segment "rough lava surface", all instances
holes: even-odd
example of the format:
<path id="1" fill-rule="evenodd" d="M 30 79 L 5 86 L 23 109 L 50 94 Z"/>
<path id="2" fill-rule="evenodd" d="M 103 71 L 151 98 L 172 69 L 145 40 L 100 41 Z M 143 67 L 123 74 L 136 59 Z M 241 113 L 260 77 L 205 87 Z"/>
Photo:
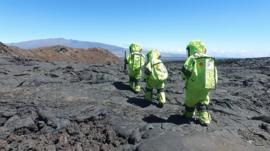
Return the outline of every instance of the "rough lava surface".
<path id="1" fill-rule="evenodd" d="M 144 92 L 135 95 L 128 87 L 128 77 L 123 69 L 123 65 L 93 65 L 78 63 L 52 62 L 1 56 L 0 61 L 0 150 L 74 150 L 79 151 L 83 150 L 104 151 L 122 150 L 127 151 L 234 151 L 270 151 L 270 58 L 233 60 L 218 61 L 219 82 L 218 87 L 211 95 L 211 104 L 209 108 L 214 122 L 207 128 L 197 124 L 196 120 L 190 121 L 185 119 L 181 116 L 183 111 L 184 89 L 183 82 L 180 77 L 181 62 L 170 62 L 166 63 L 170 76 L 166 84 L 167 102 L 163 108 L 158 108 L 155 101 L 149 103 L 144 100 Z"/>

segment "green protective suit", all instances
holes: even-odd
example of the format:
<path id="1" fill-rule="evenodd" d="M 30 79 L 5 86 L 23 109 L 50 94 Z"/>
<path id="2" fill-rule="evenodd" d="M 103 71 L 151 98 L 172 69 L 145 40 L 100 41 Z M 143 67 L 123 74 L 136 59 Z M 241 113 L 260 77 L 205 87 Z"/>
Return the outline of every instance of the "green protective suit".
<path id="1" fill-rule="evenodd" d="M 165 66 L 161 60 L 160 59 L 160 53 L 156 50 L 151 50 L 147 55 L 148 63 L 147 61 L 145 72 L 146 86 L 146 90 L 145 99 L 149 101 L 152 101 L 153 89 L 157 89 L 157 93 L 158 97 L 159 105 L 164 106 L 162 105 L 166 102 L 165 87 L 165 82 L 168 77 L 168 72 Z"/>
<path id="2" fill-rule="evenodd" d="M 129 77 L 130 81 L 130 87 L 137 93 L 139 93 L 141 89 L 139 82 L 142 76 L 142 70 L 144 66 L 145 62 L 145 58 L 141 51 L 142 51 L 142 49 L 139 45 L 135 44 L 131 44 L 129 48 L 130 52 L 127 58 L 128 68 Z"/>
<path id="3" fill-rule="evenodd" d="M 185 103 L 186 110 L 184 115 L 189 118 L 191 118 L 195 115 L 197 115 L 199 119 L 202 125 L 203 124 L 209 125 L 211 121 L 211 117 L 208 111 L 208 106 L 210 102 L 209 96 L 209 92 L 216 87 L 217 79 L 217 71 L 214 63 L 214 59 L 206 54 L 206 49 L 204 45 L 201 41 L 191 41 L 187 47 L 188 54 L 188 58 L 185 62 L 182 71 L 184 76 L 185 84 Z M 196 108 L 197 110 L 197 114 L 196 113 Z"/>

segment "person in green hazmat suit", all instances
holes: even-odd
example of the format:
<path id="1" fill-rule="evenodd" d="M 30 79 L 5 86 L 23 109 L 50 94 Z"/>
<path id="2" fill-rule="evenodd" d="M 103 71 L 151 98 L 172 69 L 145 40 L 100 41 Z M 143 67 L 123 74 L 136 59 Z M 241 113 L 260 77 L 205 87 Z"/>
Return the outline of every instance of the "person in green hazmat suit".
<path id="1" fill-rule="evenodd" d="M 144 66 L 145 62 L 145 57 L 142 53 L 142 48 L 137 44 L 131 44 L 129 48 L 129 52 L 130 50 L 128 57 L 126 58 L 126 62 L 128 65 L 129 82 L 130 84 L 131 90 L 132 88 L 134 92 L 139 93 L 141 90 L 141 86 L 140 88 L 139 82 L 142 77 L 142 70 Z"/>
<path id="2" fill-rule="evenodd" d="M 166 101 L 165 88 L 165 82 L 168 77 L 168 72 L 165 66 L 161 60 L 160 59 L 161 56 L 158 50 L 151 50 L 147 55 L 147 61 L 148 59 L 145 69 L 146 88 L 145 99 L 148 101 L 152 101 L 153 91 L 153 89 L 157 89 L 158 101 L 159 101 L 158 106 L 158 107 L 162 108 Z"/>
<path id="3" fill-rule="evenodd" d="M 199 119 L 200 124 L 205 125 L 209 125 L 211 121 L 211 117 L 208 110 L 208 106 L 210 102 L 209 95 L 210 91 L 216 88 L 217 80 L 218 79 L 217 75 L 217 71 L 214 58 L 205 54 L 207 50 L 204 44 L 200 41 L 192 41 L 188 44 L 187 49 L 188 57 L 183 66 L 181 70 L 183 74 L 183 78 L 185 81 L 185 100 L 184 104 L 185 108 L 184 116 L 187 118 L 191 118 L 196 115 Z"/>

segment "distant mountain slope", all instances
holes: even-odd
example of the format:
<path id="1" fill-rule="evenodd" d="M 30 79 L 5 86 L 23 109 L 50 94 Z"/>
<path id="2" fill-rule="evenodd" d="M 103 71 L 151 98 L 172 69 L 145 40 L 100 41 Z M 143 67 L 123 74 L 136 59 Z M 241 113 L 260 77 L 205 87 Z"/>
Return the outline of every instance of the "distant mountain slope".
<path id="1" fill-rule="evenodd" d="M 118 56 L 123 56 L 125 48 L 124 50 L 124 48 L 108 44 L 101 43 L 95 42 L 81 41 L 69 39 L 59 38 L 52 38 L 48 39 L 44 39 L 28 41 L 21 42 L 15 43 L 10 43 L 7 45 L 14 46 L 24 49 L 31 49 L 43 47 L 49 47 L 53 46 L 58 45 L 64 46 L 72 48 L 81 48 L 85 49 L 90 48 L 100 48 L 109 50 L 109 51 Z"/>
<path id="2" fill-rule="evenodd" d="M 27 54 L 31 53 L 29 51 L 25 51 L 22 49 L 18 48 L 14 46 L 8 46 L 0 42 L 0 54 L 6 56 L 21 57 L 19 56 L 23 57 Z"/>
<path id="3" fill-rule="evenodd" d="M 44 39 L 28 41 L 21 42 L 15 43 L 11 43 L 7 45 L 11 46 L 15 46 L 24 49 L 33 49 L 43 47 L 50 47 L 58 45 L 65 46 L 71 48 L 81 48 L 85 49 L 90 48 L 99 48 L 106 49 L 117 56 L 123 58 L 124 56 L 124 51 L 128 48 L 124 48 L 108 44 L 101 43 L 95 42 L 81 41 L 68 39 L 60 38 L 51 38 L 49 39 Z M 185 54 L 177 53 L 173 53 L 161 51 L 162 57 L 162 59 L 166 61 L 172 61 L 183 60 L 186 56 Z M 149 51 L 145 49 L 143 53 L 145 54 Z"/>
<path id="4" fill-rule="evenodd" d="M 27 50 L 22 49 L 12 46 L 8 46 L 0 42 L 0 54 L 4 56 L 9 56 L 19 58 L 24 58 L 41 60 L 46 61 L 60 61 L 71 62 L 80 63 L 78 62 L 84 63 L 95 64 L 120 63 L 120 62 L 119 58 L 110 52 L 105 49 L 99 48 L 90 48 L 86 49 L 78 48 L 72 48 L 64 46 L 56 45 L 58 46 L 45 47 L 32 49 L 27 51 Z"/>
<path id="5" fill-rule="evenodd" d="M 37 48 L 30 50 L 32 57 L 30 54 L 30 57 L 36 58 L 41 60 L 58 61 L 76 62 L 80 62 L 94 64 L 101 64 L 114 63 L 118 63 L 120 62 L 119 58 L 105 49 L 99 48 L 90 48 L 86 49 L 78 48 L 72 48 L 64 46 L 56 45 L 58 46 L 45 47 L 41 48 Z"/>

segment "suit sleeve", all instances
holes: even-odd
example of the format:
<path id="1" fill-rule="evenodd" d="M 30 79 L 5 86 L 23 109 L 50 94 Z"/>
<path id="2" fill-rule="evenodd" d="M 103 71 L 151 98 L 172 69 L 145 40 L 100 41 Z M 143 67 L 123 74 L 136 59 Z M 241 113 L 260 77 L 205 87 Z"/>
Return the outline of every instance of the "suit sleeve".
<path id="1" fill-rule="evenodd" d="M 193 57 L 189 57 L 185 62 L 181 70 L 183 74 L 181 75 L 183 75 L 183 79 L 185 80 L 189 78 L 189 76 L 190 78 L 194 69 L 194 61 Z"/>

